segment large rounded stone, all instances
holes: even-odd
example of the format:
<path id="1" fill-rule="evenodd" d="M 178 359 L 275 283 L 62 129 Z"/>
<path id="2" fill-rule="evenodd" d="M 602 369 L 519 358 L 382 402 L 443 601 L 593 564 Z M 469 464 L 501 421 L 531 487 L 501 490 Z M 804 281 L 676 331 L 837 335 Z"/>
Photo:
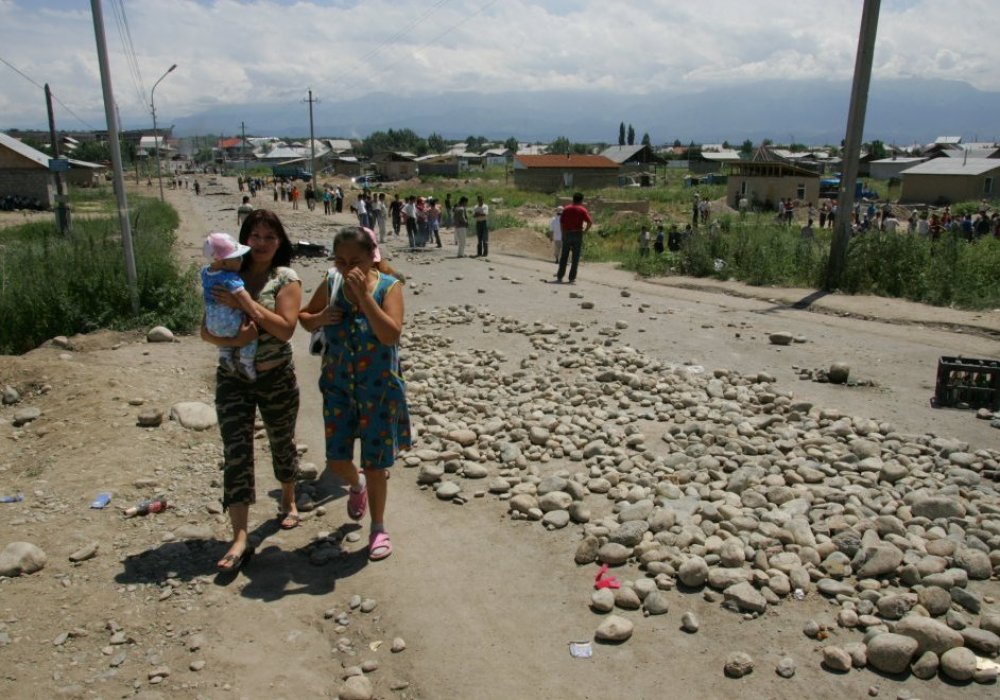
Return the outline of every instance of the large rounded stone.
<path id="1" fill-rule="evenodd" d="M 669 609 L 669 600 L 665 592 L 657 590 L 647 595 L 643 601 L 643 609 L 650 615 L 658 615 L 667 613 Z"/>
<path id="2" fill-rule="evenodd" d="M 862 548 L 855 556 L 852 562 L 852 567 L 856 577 L 860 579 L 871 578 L 893 574 L 903 561 L 903 554 L 896 546 L 889 544 L 880 544 Z"/>
<path id="3" fill-rule="evenodd" d="M 850 366 L 843 362 L 835 362 L 830 367 L 828 371 L 828 378 L 831 384 L 843 384 L 847 383 L 850 373 Z"/>
<path id="4" fill-rule="evenodd" d="M 155 326 L 147 332 L 147 342 L 154 343 L 167 343 L 175 341 L 174 334 L 169 329 L 163 326 Z"/>
<path id="5" fill-rule="evenodd" d="M 725 675 L 731 678 L 741 678 L 751 673 L 754 668 L 754 662 L 751 656 L 744 652 L 734 652 L 729 655 L 726 660 L 724 666 L 724 671 Z"/>
<path id="6" fill-rule="evenodd" d="M 708 578 L 709 568 L 705 560 L 698 556 L 694 556 L 684 561 L 681 565 L 678 571 L 678 577 L 684 585 L 693 588 L 701 587 L 705 584 Z"/>
<path id="7" fill-rule="evenodd" d="M 601 546 L 598 537 L 591 535 L 587 535 L 579 544 L 575 554 L 574 560 L 578 565 L 582 565 L 592 563 L 597 560 L 599 550 Z"/>
<path id="8" fill-rule="evenodd" d="M 605 588 L 593 592 L 591 595 L 591 609 L 599 613 L 607 613 L 612 611 L 615 606 L 615 596 L 612 590 Z"/>
<path id="9" fill-rule="evenodd" d="M 956 681 L 964 681 L 971 680 L 976 671 L 977 661 L 975 654 L 969 649 L 964 647 L 956 647 L 945 652 L 940 658 L 940 667 L 943 674 Z"/>
<path id="10" fill-rule="evenodd" d="M 918 591 L 918 601 L 932 616 L 937 617 L 945 614 L 951 608 L 952 598 L 948 591 L 942 588 L 935 586 L 928 586 Z"/>
<path id="11" fill-rule="evenodd" d="M 374 690 L 371 681 L 366 677 L 362 675 L 350 677 L 346 680 L 338 692 L 338 696 L 339 700 L 371 700 L 374 696 Z"/>
<path id="12" fill-rule="evenodd" d="M 567 493 L 560 491 L 554 491 L 545 494 L 538 499 L 538 504 L 543 512 L 547 512 L 555 510 L 567 510 L 573 502 L 572 497 Z"/>
<path id="13" fill-rule="evenodd" d="M 911 659 L 917 652 L 918 645 L 916 640 L 906 636 L 890 633 L 883 633 L 876 636 L 869 641 L 867 648 L 867 656 L 868 664 L 878 670 L 888 673 L 895 674 L 904 672 L 909 666 Z"/>
<path id="14" fill-rule="evenodd" d="M 922 653 L 917 660 L 913 662 L 911 669 L 912 674 L 920 679 L 927 680 L 934 677 L 937 673 L 939 668 L 939 659 L 937 655 L 930 651 Z"/>
<path id="15" fill-rule="evenodd" d="M 849 671 L 852 666 L 852 660 L 850 655 L 843 649 L 837 646 L 828 646 L 823 648 L 823 659 L 822 663 L 824 667 L 832 671 L 843 673 Z"/>
<path id="16" fill-rule="evenodd" d="M 615 615 L 609 615 L 601 624 L 595 632 L 595 640 L 603 642 L 620 643 L 629 639 L 632 635 L 634 627 L 633 623 L 628 619 Z"/>
<path id="17" fill-rule="evenodd" d="M 623 564 L 628 560 L 632 553 L 632 549 L 620 544 L 608 542 L 598 550 L 598 560 L 603 563 L 613 566 L 619 566 Z"/>
<path id="18" fill-rule="evenodd" d="M 918 653 L 931 651 L 940 656 L 950 649 L 964 645 L 961 633 L 940 622 L 929 618 L 912 614 L 897 622 L 894 633 L 912 638 L 918 643 Z"/>
<path id="19" fill-rule="evenodd" d="M 42 549 L 35 545 L 27 542 L 12 542 L 6 546 L 0 554 L 0 576 L 16 577 L 22 574 L 32 574 L 44 568 L 47 563 L 47 555 Z"/>
<path id="20" fill-rule="evenodd" d="M 621 544 L 627 547 L 634 547 L 642 541 L 644 535 L 649 529 L 648 523 L 642 520 L 626 521 L 610 534 L 608 538 L 610 542 Z"/>
<path id="21" fill-rule="evenodd" d="M 178 402 L 170 408 L 170 418 L 188 430 L 203 431 L 214 427 L 219 423 L 215 408 L 201 402 Z"/>
<path id="22" fill-rule="evenodd" d="M 964 517 L 966 513 L 965 507 L 958 499 L 948 496 L 931 496 L 918 501 L 910 507 L 914 517 L 924 517 L 932 520 L 943 518 Z"/>

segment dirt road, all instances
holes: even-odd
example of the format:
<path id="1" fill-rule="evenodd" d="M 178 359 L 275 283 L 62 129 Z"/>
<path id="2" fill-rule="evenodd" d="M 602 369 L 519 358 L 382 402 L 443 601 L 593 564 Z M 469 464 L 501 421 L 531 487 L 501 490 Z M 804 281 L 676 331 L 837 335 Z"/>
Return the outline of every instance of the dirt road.
<path id="1" fill-rule="evenodd" d="M 14 406 L 1 414 L 0 492 L 24 491 L 25 503 L 0 506 L 2 541 L 28 540 L 46 549 L 50 562 L 43 572 L 0 583 L 0 632 L 10 640 L 0 647 L 0 691 L 4 696 L 301 698 L 336 696 L 345 668 L 374 660 L 379 668 L 370 674 L 379 698 L 716 698 L 738 693 L 751 698 L 865 697 L 873 685 L 887 698 L 907 690 L 915 697 L 964 698 L 993 696 L 994 687 L 883 677 L 865 669 L 835 676 L 820 668 L 819 643 L 802 635 L 804 621 L 831 615 L 828 603 L 818 594 L 786 603 L 751 621 L 697 594 L 672 591 L 670 614 L 638 620 L 633 638 L 621 646 L 598 645 L 590 661 L 570 658 L 567 642 L 590 639 L 599 620 L 588 608 L 595 567 L 576 567 L 571 558 L 579 537 L 573 527 L 548 533 L 535 523 L 509 520 L 506 503 L 488 495 L 457 506 L 416 487 L 417 469 L 395 468 L 387 518 L 397 550 L 387 562 L 367 564 L 361 541 L 342 543 L 346 555 L 320 567 L 311 563 L 318 541 L 346 522 L 339 488 L 323 478 L 312 494 L 320 507 L 296 531 L 278 532 L 273 524 L 275 486 L 263 448 L 258 450 L 259 503 L 251 511 L 251 529 L 262 546 L 236 581 L 219 581 L 211 570 L 227 536 L 226 519 L 217 512 L 219 441 L 216 431 L 188 432 L 170 421 L 154 431 L 134 427 L 138 410 L 192 400 L 211 402 L 213 351 L 193 337 L 155 346 L 136 336 L 100 334 L 75 340 L 75 349 L 43 348 L 20 358 L 0 358 L 0 382 L 22 387 L 23 403 L 40 406 L 43 416 L 23 429 L 10 425 Z M 920 306 L 908 305 L 906 324 L 790 309 L 784 303 L 642 282 L 608 266 L 584 265 L 578 285 L 550 285 L 551 262 L 513 256 L 494 256 L 489 262 L 454 258 L 453 246 L 410 254 L 393 238 L 386 247 L 395 266 L 407 276 L 407 315 L 457 305 L 487 308 L 497 316 L 553 324 L 585 337 L 623 320 L 620 340 L 653 358 L 749 373 L 767 370 L 798 399 L 893 423 L 901 432 L 955 436 L 976 446 L 996 446 L 1000 433 L 968 412 L 931 409 L 938 356 L 998 357 L 1000 345 L 994 337 L 919 325 Z M 236 183 L 223 180 L 226 195 L 167 191 L 182 217 L 178 252 L 194 261 L 208 230 L 235 230 Z M 307 462 L 323 463 L 317 360 L 307 355 L 305 332 L 293 338 L 302 396 L 298 435 Z M 448 349 L 503 350 L 510 370 L 531 359 L 528 341 L 469 324 L 446 329 L 452 345 L 440 350 L 439 362 L 448 363 Z M 112 512 L 86 509 L 93 492 L 112 489 L 118 506 L 160 489 L 178 506 L 161 516 L 125 521 Z M 328 217 L 281 203 L 277 208 L 293 238 L 326 242 L 351 216 Z M 853 375 L 877 386 L 849 388 L 798 380 L 796 368 L 823 368 L 837 359 L 850 363 Z M 758 670 L 738 682 L 722 677 L 723 658 L 737 650 L 752 652 Z M 378 602 L 372 613 L 350 612 L 348 626 L 336 623 L 355 594 Z M 102 545 L 96 558 L 71 566 L 68 553 L 91 540 Z M 296 263 L 311 294 L 327 262 Z M 797 659 L 798 673 L 789 681 L 774 675 L 774 665 L 785 655 Z M 768 344 L 767 334 L 780 329 L 807 340 L 781 348 Z M 684 611 L 695 611 L 703 625 L 696 636 L 678 630 Z M 116 624 L 133 640 L 121 645 L 108 641 Z M 388 652 L 396 636 L 408 643 L 402 654 Z M 165 665 L 170 672 L 151 685 L 151 672 Z M 1000 598 L 995 580 L 981 590 Z M 875 317 L 882 301 L 869 300 L 871 314 Z"/>

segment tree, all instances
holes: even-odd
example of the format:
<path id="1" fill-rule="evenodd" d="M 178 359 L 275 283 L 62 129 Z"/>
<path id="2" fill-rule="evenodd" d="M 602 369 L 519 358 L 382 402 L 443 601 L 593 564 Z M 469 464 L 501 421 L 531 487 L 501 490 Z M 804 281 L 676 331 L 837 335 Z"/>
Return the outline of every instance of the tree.
<path id="1" fill-rule="evenodd" d="M 879 140 L 874 140 L 870 143 L 868 151 L 874 160 L 883 159 L 887 157 L 887 152 L 883 142 Z"/>
<path id="2" fill-rule="evenodd" d="M 675 139 L 672 145 L 675 148 L 679 148 L 683 145 L 679 139 Z"/>
<path id="3" fill-rule="evenodd" d="M 87 141 L 79 144 L 72 154 L 73 159 L 91 162 L 109 162 L 111 159 L 110 150 L 107 142 L 101 141 Z M 135 148 L 134 144 L 128 143 L 126 147 L 124 155 L 126 159 L 130 161 L 134 159 Z M 128 155 L 131 150 L 131 157 Z M 131 149 L 127 148 L 131 145 Z"/>
<path id="4" fill-rule="evenodd" d="M 516 153 L 518 149 L 518 140 L 512 136 L 506 140 L 504 144 L 504 147 L 509 150 L 513 153 Z"/>
<path id="5" fill-rule="evenodd" d="M 586 155 L 591 153 L 591 148 L 589 144 L 581 143 L 572 143 L 571 149 L 574 154 Z"/>
<path id="6" fill-rule="evenodd" d="M 643 136 L 641 142 L 642 145 L 651 147 L 651 140 L 649 135 L 647 131 Z"/>
<path id="7" fill-rule="evenodd" d="M 632 125 L 629 123 L 627 134 L 627 144 L 631 146 L 635 144 L 635 131 Z"/>
<path id="8" fill-rule="evenodd" d="M 428 151 L 427 142 L 410 129 L 402 129 L 398 130 L 390 129 L 386 131 L 377 131 L 362 140 L 361 150 L 364 155 L 370 158 L 376 153 L 390 151 L 410 151 L 419 155 Z"/>
<path id="9" fill-rule="evenodd" d="M 753 141 L 747 138 L 742 144 L 740 150 L 741 154 L 749 155 L 753 153 L 754 147 Z"/>
<path id="10" fill-rule="evenodd" d="M 472 152 L 480 152 L 488 141 L 485 136 L 475 136 L 469 135 L 465 141 L 468 150 Z"/>
<path id="11" fill-rule="evenodd" d="M 427 146 L 430 151 L 436 153 L 443 153 L 447 148 L 447 144 L 441 135 L 433 131 L 427 138 Z"/>
<path id="12" fill-rule="evenodd" d="M 567 137 L 561 136 L 551 142 L 546 150 L 550 154 L 567 154 L 571 152 L 572 148 L 571 143 Z"/>
<path id="13" fill-rule="evenodd" d="M 619 130 L 618 145 L 620 146 L 624 146 L 626 142 L 626 130 L 625 123 L 621 121 Z"/>

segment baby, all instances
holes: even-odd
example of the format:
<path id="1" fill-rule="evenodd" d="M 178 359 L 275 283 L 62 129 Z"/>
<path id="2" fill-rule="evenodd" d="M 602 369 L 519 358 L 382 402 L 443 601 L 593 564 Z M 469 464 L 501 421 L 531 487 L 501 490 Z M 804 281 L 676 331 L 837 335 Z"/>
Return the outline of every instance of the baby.
<path id="1" fill-rule="evenodd" d="M 201 269 L 201 278 L 205 308 L 205 321 L 208 332 L 217 337 L 234 337 L 238 335 L 245 315 L 258 322 L 260 314 L 239 273 L 244 255 L 251 249 L 247 246 L 239 243 L 229 233 L 213 232 L 206 238 L 203 249 L 204 255 L 213 262 Z M 219 363 L 228 370 L 238 372 L 251 379 L 256 379 L 255 360 L 257 344 L 255 340 L 242 347 L 220 347 L 219 352 Z M 234 309 L 217 302 L 212 295 L 212 289 L 218 286 L 234 294 L 240 308 Z"/>

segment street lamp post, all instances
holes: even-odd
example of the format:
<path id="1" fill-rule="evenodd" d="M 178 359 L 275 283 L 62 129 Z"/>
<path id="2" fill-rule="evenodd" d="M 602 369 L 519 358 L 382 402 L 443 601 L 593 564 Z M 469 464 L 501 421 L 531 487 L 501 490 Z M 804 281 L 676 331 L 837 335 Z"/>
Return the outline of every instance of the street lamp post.
<path id="1" fill-rule="evenodd" d="M 161 202 L 164 201 L 164 195 L 162 183 L 162 174 L 160 162 L 160 146 L 156 118 L 155 102 L 154 98 L 155 90 L 159 83 L 173 71 L 177 68 L 177 64 L 173 64 L 167 70 L 154 84 L 151 90 L 151 108 L 153 120 L 154 132 L 154 147 L 156 152 L 156 156 L 158 180 Z"/>

